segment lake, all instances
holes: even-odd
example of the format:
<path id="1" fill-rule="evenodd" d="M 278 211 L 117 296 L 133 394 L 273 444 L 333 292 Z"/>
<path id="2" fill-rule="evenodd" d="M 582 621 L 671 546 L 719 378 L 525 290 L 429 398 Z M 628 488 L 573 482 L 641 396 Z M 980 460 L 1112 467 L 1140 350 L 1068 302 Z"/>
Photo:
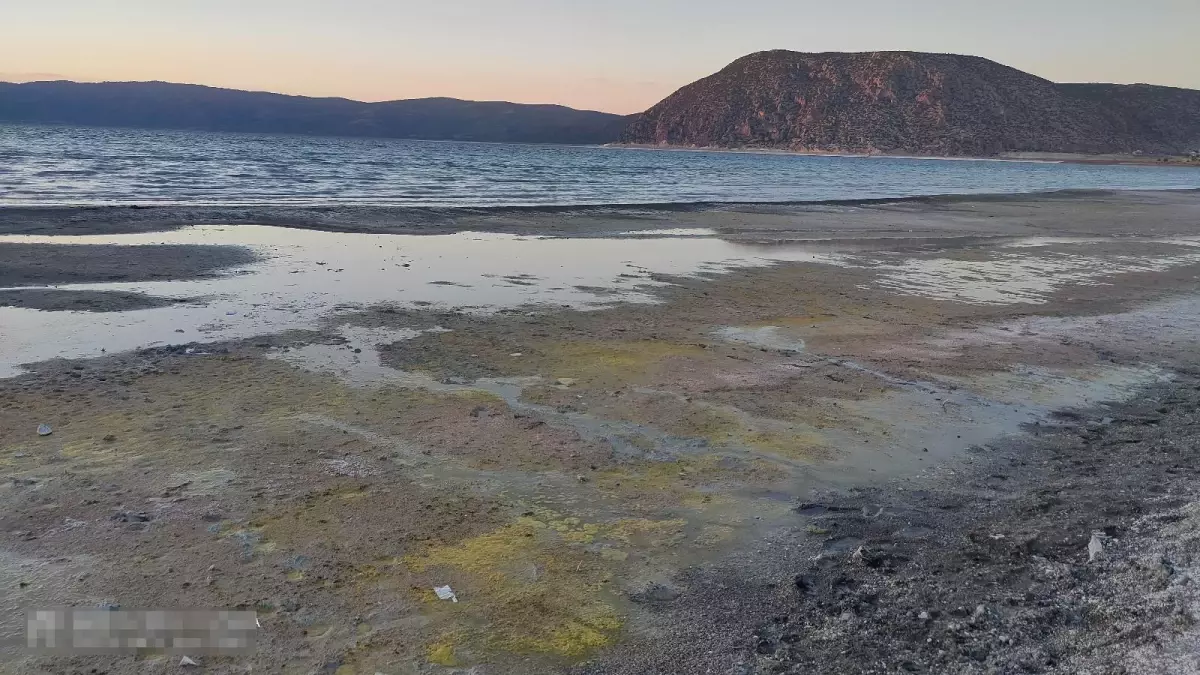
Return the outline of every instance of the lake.
<path id="1" fill-rule="evenodd" d="M 943 194 L 1014 193 L 1068 189 L 1200 189 L 1200 170 L 1188 168 L 999 161 L 861 157 L 823 157 L 798 155 L 429 141 L 40 126 L 0 125 L 0 205 L 135 204 L 305 205 L 346 204 L 447 207 L 536 206 L 718 202 L 782 202 L 880 198 Z"/>

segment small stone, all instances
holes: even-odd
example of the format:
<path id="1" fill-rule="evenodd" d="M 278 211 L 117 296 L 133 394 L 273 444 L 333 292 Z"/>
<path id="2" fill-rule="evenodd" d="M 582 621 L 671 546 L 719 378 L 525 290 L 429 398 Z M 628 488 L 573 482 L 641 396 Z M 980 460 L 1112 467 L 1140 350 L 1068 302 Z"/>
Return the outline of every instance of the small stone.
<path id="1" fill-rule="evenodd" d="M 931 617 L 928 611 L 923 611 L 918 614 L 918 619 L 922 621 L 930 621 Z"/>
<path id="2" fill-rule="evenodd" d="M 53 434 L 53 428 L 46 424 L 40 424 L 37 428 L 37 434 L 40 436 L 47 436 Z"/>
<path id="3" fill-rule="evenodd" d="M 1088 562 L 1094 562 L 1096 558 L 1102 555 L 1104 551 L 1104 546 L 1099 533 L 1093 533 L 1088 545 Z"/>

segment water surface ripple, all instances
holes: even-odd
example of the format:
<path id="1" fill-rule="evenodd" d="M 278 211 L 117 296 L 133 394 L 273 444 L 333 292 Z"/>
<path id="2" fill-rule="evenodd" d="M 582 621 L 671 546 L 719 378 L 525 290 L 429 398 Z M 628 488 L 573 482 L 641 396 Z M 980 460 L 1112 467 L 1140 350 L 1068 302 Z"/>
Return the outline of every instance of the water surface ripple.
<path id="1" fill-rule="evenodd" d="M 1066 189 L 1151 189 L 1200 188 L 1200 169 L 989 161 L 811 156 L 541 145 L 528 145 L 42 126 L 0 125 L 0 205 L 188 204 L 193 205 L 321 205 L 346 204 L 429 207 L 552 206 L 655 203 L 816 201 L 946 194 L 1013 193 Z"/>

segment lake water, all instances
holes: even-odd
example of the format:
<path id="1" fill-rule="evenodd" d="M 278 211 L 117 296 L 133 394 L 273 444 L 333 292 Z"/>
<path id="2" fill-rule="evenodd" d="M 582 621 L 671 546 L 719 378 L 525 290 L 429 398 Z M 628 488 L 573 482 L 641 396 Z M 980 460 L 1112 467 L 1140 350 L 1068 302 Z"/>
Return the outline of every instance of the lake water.
<path id="1" fill-rule="evenodd" d="M 0 205 L 172 203 L 238 205 L 285 204 L 358 204 L 448 207 L 719 202 L 763 202 L 882 198 L 938 194 L 1011 193 L 1062 189 L 1153 189 L 1200 188 L 1200 170 L 1185 168 L 1086 165 L 1022 162 L 809 156 L 710 152 L 686 152 L 570 146 L 524 145 L 36 126 L 0 125 Z"/>

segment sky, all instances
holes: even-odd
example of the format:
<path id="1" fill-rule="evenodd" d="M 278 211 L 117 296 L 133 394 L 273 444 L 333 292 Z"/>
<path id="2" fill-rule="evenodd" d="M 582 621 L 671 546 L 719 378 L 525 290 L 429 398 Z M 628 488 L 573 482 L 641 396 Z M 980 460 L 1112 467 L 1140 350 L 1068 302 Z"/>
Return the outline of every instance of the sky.
<path id="1" fill-rule="evenodd" d="M 975 54 L 1057 81 L 1143 82 L 1200 89 L 1200 0 L 819 0 L 418 0 L 5 0 L 0 25 L 0 80 L 70 79 L 84 81 L 159 80 L 317 96 L 338 96 L 369 101 L 436 96 L 564 105 L 620 113 L 640 112 L 685 84 L 712 73 L 738 57 L 760 50 L 835 51 L 908 50 Z"/>

